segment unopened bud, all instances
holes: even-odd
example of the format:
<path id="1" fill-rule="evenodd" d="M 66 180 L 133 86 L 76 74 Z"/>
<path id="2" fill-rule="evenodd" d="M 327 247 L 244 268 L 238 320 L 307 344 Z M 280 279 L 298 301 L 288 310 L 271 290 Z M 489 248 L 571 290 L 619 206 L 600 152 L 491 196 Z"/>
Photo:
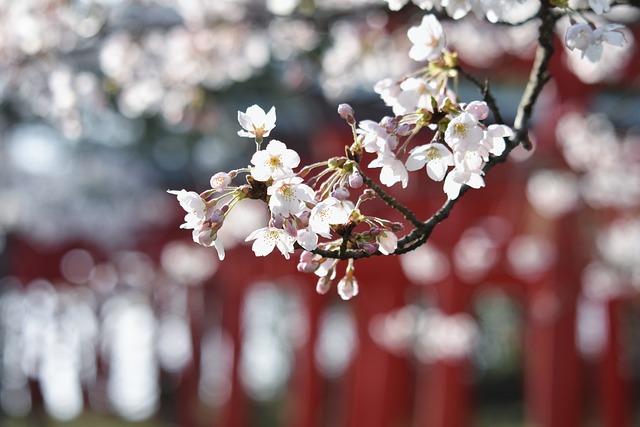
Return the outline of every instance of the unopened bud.
<path id="1" fill-rule="evenodd" d="M 371 254 L 375 253 L 378 250 L 379 246 L 377 243 L 369 242 L 363 242 L 358 244 L 358 247 L 366 252 L 366 253 Z"/>
<path id="2" fill-rule="evenodd" d="M 406 124 L 402 124 L 397 127 L 396 132 L 397 135 L 404 136 L 408 135 L 411 131 L 411 127 L 410 125 L 405 123 Z"/>
<path id="3" fill-rule="evenodd" d="M 473 101 L 466 106 L 465 111 L 472 115 L 478 120 L 483 120 L 487 118 L 489 113 L 489 108 L 485 101 Z"/>
<path id="4" fill-rule="evenodd" d="M 404 231 L 404 226 L 403 224 L 398 222 L 395 222 L 391 224 L 391 231 L 394 232 Z"/>
<path id="5" fill-rule="evenodd" d="M 344 103 L 340 104 L 339 105 L 337 111 L 341 118 L 345 119 L 349 124 L 353 124 L 355 123 L 354 112 L 353 108 L 348 104 Z"/>
<path id="6" fill-rule="evenodd" d="M 347 200 L 350 194 L 348 190 L 344 187 L 336 187 L 338 188 L 334 189 L 331 195 L 337 199 L 340 200 Z"/>
<path id="7" fill-rule="evenodd" d="M 331 280 L 328 275 L 323 277 L 320 277 L 317 283 L 316 288 L 316 292 L 322 295 L 326 294 L 329 290 L 331 286 Z"/>
<path id="8" fill-rule="evenodd" d="M 297 264 L 297 270 L 302 273 L 312 273 L 316 271 L 320 264 L 316 261 L 312 261 L 310 262 L 301 262 Z"/>
<path id="9" fill-rule="evenodd" d="M 384 127 L 386 129 L 387 133 L 393 133 L 395 130 L 397 126 L 397 121 L 395 117 L 387 116 L 386 116 L 382 118 L 380 122 L 380 126 Z"/>
<path id="10" fill-rule="evenodd" d="M 302 251 L 301 255 L 300 256 L 300 263 L 307 263 L 312 261 L 314 257 L 314 255 L 312 252 L 306 251 Z"/>
<path id="11" fill-rule="evenodd" d="M 216 209 L 211 215 L 209 219 L 212 224 L 220 224 L 223 222 L 224 218 L 224 211 L 221 209 Z"/>
<path id="12" fill-rule="evenodd" d="M 349 185 L 352 188 L 358 188 L 362 186 L 363 184 L 363 179 L 360 173 L 356 172 L 355 172 L 351 174 L 350 174 L 348 179 Z"/>
<path id="13" fill-rule="evenodd" d="M 338 293 L 343 300 L 348 300 L 354 297 L 359 293 L 359 289 L 358 282 L 352 272 L 348 272 L 339 282 L 337 286 Z"/>

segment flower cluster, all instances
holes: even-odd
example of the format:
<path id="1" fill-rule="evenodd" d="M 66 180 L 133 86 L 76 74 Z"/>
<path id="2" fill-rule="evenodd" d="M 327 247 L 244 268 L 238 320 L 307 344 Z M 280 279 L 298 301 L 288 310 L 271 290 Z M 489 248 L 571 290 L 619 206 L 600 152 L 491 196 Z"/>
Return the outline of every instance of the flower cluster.
<path id="1" fill-rule="evenodd" d="M 518 134 L 503 122 L 491 97 L 463 103 L 455 91 L 461 72 L 456 52 L 448 51 L 443 27 L 434 15 L 426 15 L 419 25 L 409 28 L 407 35 L 412 44 L 408 57 L 419 62 L 428 62 L 422 69 L 398 79 L 385 78 L 373 87 L 393 113 L 378 120 L 356 120 L 354 109 L 347 104 L 339 104 L 337 112 L 351 127 L 353 138 L 344 155 L 302 167 L 299 154 L 277 139 L 266 140 L 276 125 L 275 107 L 266 112 L 256 104 L 238 113 L 239 136 L 255 139 L 256 150 L 246 168 L 215 174 L 211 179 L 211 188 L 200 194 L 184 190 L 172 192 L 187 213 L 182 228 L 191 229 L 195 243 L 216 247 L 221 260 L 225 251 L 217 237 L 217 233 L 229 212 L 243 199 L 261 200 L 269 208 L 269 223 L 246 236 L 256 256 L 265 256 L 277 249 L 288 260 L 297 248 L 302 250 L 298 264 L 298 271 L 318 275 L 317 292 L 326 294 L 337 276 L 339 260 L 347 260 L 347 266 L 336 290 L 344 300 L 359 294 L 359 286 L 355 275 L 354 258 L 404 253 L 424 243 L 438 219 L 421 221 L 368 176 L 367 169 L 379 169 L 379 182 L 388 188 L 399 183 L 404 189 L 409 185 L 410 172 L 424 169 L 431 180 L 441 182 L 446 198 L 442 210 L 448 212 L 465 189 L 484 187 L 484 173 L 526 137 L 526 123 L 517 125 Z M 576 24 L 567 31 L 566 44 L 571 49 L 578 49 L 592 61 L 598 59 L 604 42 L 619 46 L 626 42 L 619 25 L 613 24 L 597 29 L 585 24 Z M 377 196 L 391 208 L 401 213 L 413 227 L 412 231 L 399 238 L 405 224 L 366 214 L 363 203 Z M 455 20 L 472 10 L 471 2 L 457 1 L 440 4 Z M 491 21 L 500 19 L 498 2 L 483 2 L 482 13 Z M 597 12 L 607 11 L 604 5 L 594 0 L 592 8 Z M 434 3 L 420 1 L 418 6 L 428 9 L 439 6 Z M 234 186 L 233 181 L 242 173 L 247 183 Z M 392 9 L 401 8 L 406 1 L 389 1 Z M 537 91 L 543 86 L 543 81 L 533 81 Z M 545 37 L 553 37 L 550 29 Z"/>
<path id="2" fill-rule="evenodd" d="M 565 38 L 565 44 L 571 50 L 577 50 L 581 52 L 581 58 L 587 57 L 592 62 L 596 62 L 600 60 L 603 50 L 603 42 L 615 46 L 622 47 L 627 41 L 622 30 L 624 26 L 617 24 L 609 24 L 596 28 L 592 23 L 574 23 L 567 31 Z"/>
<path id="3" fill-rule="evenodd" d="M 585 7 L 598 16 L 608 13 L 611 8 L 609 0 L 564 0 L 550 3 L 563 8 L 568 16 L 577 15 L 586 22 L 576 22 L 571 18 L 571 25 L 567 30 L 565 36 L 565 45 L 570 51 L 576 49 L 581 52 L 581 58 L 585 57 L 592 62 L 598 62 L 602 56 L 603 44 L 608 44 L 619 47 L 625 46 L 627 40 L 623 32 L 624 26 L 617 23 L 607 24 L 599 27 L 587 17 L 583 9 Z M 505 20 L 517 4 L 523 5 L 528 0 L 517 0 L 513 2 L 501 0 L 477 1 L 471 0 L 411 0 L 415 5 L 424 10 L 441 10 L 456 21 L 473 12 L 476 16 L 485 18 L 490 22 L 499 22 Z M 418 60 L 432 60 L 438 49 L 443 47 L 444 39 L 440 25 L 433 15 L 426 15 L 423 20 L 421 26 L 410 29 L 408 35 L 414 46 L 409 54 L 412 58 Z M 391 10 L 399 10 L 407 4 L 409 0 L 387 0 Z"/>
<path id="4" fill-rule="evenodd" d="M 341 239 L 334 239 L 335 235 L 341 236 L 347 246 L 361 248 L 371 253 L 378 251 L 384 254 L 394 253 L 398 239 L 394 233 L 402 229 L 401 225 L 378 218 L 361 215 L 359 204 L 372 196 L 364 189 L 356 204 L 350 200 L 350 189 L 362 187 L 363 179 L 356 161 L 345 158 L 335 158 L 294 171 L 300 164 L 299 154 L 274 138 L 261 150 L 261 142 L 275 126 L 275 107 L 267 113 L 255 104 L 237 115 L 243 129 L 237 134 L 255 139 L 257 150 L 252 157 L 250 166 L 244 169 L 217 173 L 210 180 L 210 189 L 201 194 L 184 190 L 168 192 L 176 195 L 181 206 L 187 212 L 182 228 L 191 229 L 194 242 L 216 248 L 220 259 L 224 258 L 224 248 L 216 235 L 226 216 L 238 202 L 246 198 L 263 200 L 269 208 L 270 220 L 268 226 L 252 231 L 245 241 L 253 241 L 252 248 L 257 257 L 267 255 L 277 248 L 287 260 L 296 248 L 304 249 L 299 265 L 299 271 L 314 272 L 319 276 L 318 292 L 325 293 L 336 275 L 337 261 L 323 258 L 312 253 L 317 248 L 334 249 L 343 244 Z M 359 292 L 352 261 L 338 285 L 338 292 L 347 300 Z M 246 184 L 239 186 L 231 185 L 234 178 L 242 173 L 246 174 Z M 351 107 L 341 106 L 339 112 L 349 118 L 353 117 Z M 358 224 L 364 224 L 367 229 L 357 233 L 351 233 Z M 320 170 L 310 179 L 305 180 L 313 170 Z M 321 238 L 330 240 L 322 243 Z"/>
<path id="5" fill-rule="evenodd" d="M 344 157 L 337 157 L 300 168 L 300 155 L 278 140 L 264 141 L 275 127 L 276 117 L 275 108 L 265 111 L 256 104 L 238 113 L 239 136 L 253 138 L 257 148 L 247 168 L 217 173 L 211 178 L 210 189 L 201 194 L 185 190 L 171 191 L 187 213 L 182 228 L 191 229 L 194 241 L 202 245 L 215 247 L 221 260 L 225 251 L 216 235 L 226 217 L 238 202 L 246 198 L 262 200 L 269 209 L 270 219 L 267 225 L 250 233 L 247 237 L 256 256 L 266 256 L 276 249 L 288 260 L 297 247 L 303 250 L 298 266 L 301 272 L 314 273 L 319 277 L 317 291 L 322 294 L 328 291 L 337 274 L 338 259 L 323 257 L 320 250 L 331 251 L 359 250 L 369 254 L 393 255 L 398 246 L 398 233 L 404 229 L 403 224 L 364 214 L 361 209 L 363 202 L 375 197 L 372 181 L 366 177 L 363 168 L 364 155 L 376 156 L 367 164 L 368 168 L 380 168 L 380 182 L 388 187 L 400 182 L 404 188 L 408 185 L 409 172 L 424 168 L 431 179 L 444 182 L 444 191 L 450 201 L 457 198 L 463 185 L 478 188 L 484 185 L 482 168 L 491 156 L 501 155 L 506 145 L 504 138 L 512 135 L 511 129 L 503 125 L 485 125 L 481 122 L 489 116 L 489 108 L 485 102 L 458 103 L 455 95 L 449 88 L 449 79 L 456 76 L 456 56 L 445 50 L 445 38 L 440 22 L 430 14 L 421 24 L 409 30 L 409 36 L 415 45 L 410 54 L 415 60 L 428 60 L 431 64 L 424 72 L 396 81 L 389 79 L 379 82 L 376 89 L 395 114 L 377 121 L 369 120 L 356 121 L 353 108 L 346 103 L 338 106 L 338 113 L 352 128 L 353 140 Z M 359 293 L 353 259 L 349 259 L 344 277 L 338 282 L 337 288 L 341 298 L 348 299 Z M 235 186 L 231 183 L 240 174 L 246 174 L 246 184 Z M 425 139 L 422 130 L 429 134 L 425 144 Z"/>

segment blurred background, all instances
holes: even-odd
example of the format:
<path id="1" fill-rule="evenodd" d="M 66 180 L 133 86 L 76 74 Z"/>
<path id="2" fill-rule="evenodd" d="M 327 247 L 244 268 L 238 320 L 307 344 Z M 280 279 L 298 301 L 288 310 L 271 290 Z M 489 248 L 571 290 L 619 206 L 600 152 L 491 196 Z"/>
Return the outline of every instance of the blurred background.
<path id="1" fill-rule="evenodd" d="M 515 150 L 509 161 L 490 172 L 485 189 L 468 192 L 426 245 L 401 257 L 379 257 L 355 263 L 361 294 L 345 303 L 334 293 L 316 295 L 314 275 L 303 275 L 276 253 L 258 260 L 243 242 L 251 230 L 267 224 L 266 210 L 245 200 L 220 231 L 228 256 L 221 264 L 214 251 L 192 243 L 190 232 L 178 228 L 184 214 L 167 189 L 206 190 L 211 174 L 247 165 L 255 144 L 238 136 L 237 112 L 253 104 L 277 109 L 277 125 L 271 136 L 296 149 L 306 163 L 342 154 L 351 132 L 335 111 L 340 102 L 351 102 L 359 119 L 378 120 L 391 112 L 372 91 L 373 83 L 385 77 L 397 78 L 419 66 L 408 58 L 407 27 L 418 24 L 424 13 L 411 4 L 393 14 L 378 0 L 0 0 L 0 426 L 42 426 L 430 426 L 628 426 L 640 424 L 640 74 L 638 10 L 621 6 L 610 15 L 627 26 L 628 48 L 606 47 L 602 61 L 594 65 L 561 46 L 568 19 L 560 22 L 552 71 L 555 77 L 545 88 L 534 116 L 533 151 Z M 536 23 L 491 26 L 471 16 L 444 24 L 449 46 L 481 81 L 488 76 L 504 117 L 512 121 L 533 57 Z M 393 193 L 426 219 L 446 200 L 441 188 L 416 172 L 406 191 Z M 505 12 L 505 22 L 519 22 L 536 12 L 535 0 Z M 477 89 L 460 81 L 463 102 L 481 98 Z"/>

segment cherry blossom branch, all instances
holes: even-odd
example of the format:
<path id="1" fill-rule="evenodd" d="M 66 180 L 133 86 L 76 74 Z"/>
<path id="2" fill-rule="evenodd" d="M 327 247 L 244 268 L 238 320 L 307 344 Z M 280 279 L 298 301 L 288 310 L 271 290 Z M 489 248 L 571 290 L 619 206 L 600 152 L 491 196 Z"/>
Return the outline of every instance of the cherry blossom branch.
<path id="1" fill-rule="evenodd" d="M 551 3 L 547 0 L 542 0 L 539 15 L 542 21 L 539 30 L 538 44 L 534 62 L 530 75 L 529 81 L 525 89 L 519 105 L 514 123 L 514 129 L 516 134 L 512 141 L 514 145 L 521 143 L 525 149 L 531 150 L 531 143 L 528 137 L 528 128 L 534 106 L 543 88 L 551 77 L 548 70 L 549 64 L 554 52 L 553 39 L 554 41 L 554 26 L 558 18 L 551 11 Z"/>
<path id="2" fill-rule="evenodd" d="M 572 16 L 563 41 L 569 50 L 577 50 L 581 57 L 595 63 L 602 58 L 602 43 L 620 47 L 628 43 L 622 25 L 614 23 L 599 26 L 566 5 L 565 0 L 540 0 L 540 6 L 534 15 L 517 26 L 536 18 L 538 29 L 536 53 L 512 125 L 507 125 L 487 80 L 482 81 L 459 65 L 457 53 L 447 50 L 444 27 L 433 14 L 424 15 L 419 25 L 410 27 L 406 34 L 412 44 L 408 54 L 411 59 L 428 65 L 400 79 L 387 78 L 376 83 L 374 90 L 393 111 L 393 115 L 383 117 L 379 122 L 367 119 L 356 122 L 353 107 L 341 103 L 336 112 L 351 126 L 353 143 L 345 148 L 345 156 L 333 158 L 304 167 L 296 172 L 301 160 L 299 154 L 277 139 L 271 139 L 263 150 L 261 144 L 275 126 L 275 106 L 268 113 L 256 104 L 238 113 L 239 136 L 255 139 L 257 149 L 247 168 L 217 173 L 210 178 L 211 189 L 200 194 L 184 190 L 170 190 L 187 213 L 181 228 L 191 229 L 193 240 L 204 246 L 215 247 L 221 260 L 226 256 L 218 233 L 228 214 L 241 199 L 258 199 L 268 206 L 270 217 L 267 225 L 250 233 L 246 238 L 256 256 L 266 256 L 277 248 L 287 260 L 298 249 L 303 249 L 297 267 L 300 272 L 313 273 L 319 277 L 316 287 L 317 293 L 326 294 L 337 274 L 338 260 L 349 260 L 344 275 L 337 285 L 337 291 L 344 300 L 358 295 L 358 284 L 354 274 L 354 259 L 383 255 L 400 255 L 413 250 L 426 243 L 436 226 L 447 219 L 455 205 L 470 188 L 478 189 L 486 185 L 484 177 L 497 164 L 505 161 L 513 150 L 520 145 L 530 150 L 529 130 L 534 108 L 545 85 L 551 78 L 549 67 L 554 53 L 555 25 L 562 16 L 579 14 L 577 22 Z M 383 186 L 408 185 L 410 172 L 424 170 L 431 180 L 441 183 L 447 200 L 425 222 L 418 218 L 418 214 L 392 196 Z M 363 212 L 361 203 L 375 197 L 403 216 L 403 223 Z M 459 102 L 458 89 L 459 76 L 465 79 L 480 90 L 483 100 Z M 376 182 L 362 172 L 361 162 L 365 153 L 377 156 L 366 165 L 370 169 L 380 168 L 380 179 Z M 611 6 L 607 0 L 589 0 L 589 7 L 597 16 L 607 12 Z M 471 7 L 470 0 L 463 0 L 446 12 L 458 18 Z M 246 174 L 247 185 L 231 186 L 231 181 L 240 173 Z M 427 141 L 421 141 L 415 136 L 426 128 L 430 129 Z M 486 9 L 487 19 L 503 15 L 500 11 Z M 411 228 L 404 236 L 397 235 L 408 223 Z M 484 123 L 492 112 L 494 124 Z M 352 190 L 361 193 L 355 202 Z"/>
<path id="3" fill-rule="evenodd" d="M 491 157 L 481 170 L 485 174 L 498 163 L 504 162 L 512 150 L 520 144 L 528 149 L 532 148 L 528 136 L 528 128 L 535 104 L 543 88 L 551 77 L 548 70 L 549 64 L 554 52 L 553 44 L 554 32 L 554 26 L 557 19 L 551 11 L 551 6 L 548 0 L 543 0 L 538 15 L 542 21 L 539 30 L 538 45 L 529 80 L 523 92 L 514 123 L 515 134 L 509 142 L 501 155 Z M 398 202 L 370 179 L 363 174 L 366 184 L 388 205 L 397 210 L 409 221 L 415 226 L 414 230 L 399 240 L 397 249 L 394 254 L 399 255 L 415 249 L 425 243 L 437 225 L 446 219 L 457 202 L 470 187 L 465 185 L 461 188 L 459 196 L 454 199 L 448 199 L 437 212 L 424 222 L 419 221 L 413 212 Z M 311 252 L 326 258 L 334 258 L 342 260 L 366 258 L 372 256 L 383 255 L 378 251 L 371 253 L 359 249 L 355 250 L 346 249 L 346 240 L 344 240 L 340 251 L 317 249 Z M 481 90 L 484 100 L 493 112 L 496 119 L 500 123 L 504 123 L 495 99 L 491 93 L 488 83 L 482 84 L 472 75 L 458 67 L 458 71 Z"/>
<path id="4" fill-rule="evenodd" d="M 398 202 L 395 198 L 391 196 L 361 171 L 359 171 L 363 178 L 365 185 L 373 190 L 387 205 L 400 213 L 417 228 L 421 229 L 424 225 L 409 208 Z"/>

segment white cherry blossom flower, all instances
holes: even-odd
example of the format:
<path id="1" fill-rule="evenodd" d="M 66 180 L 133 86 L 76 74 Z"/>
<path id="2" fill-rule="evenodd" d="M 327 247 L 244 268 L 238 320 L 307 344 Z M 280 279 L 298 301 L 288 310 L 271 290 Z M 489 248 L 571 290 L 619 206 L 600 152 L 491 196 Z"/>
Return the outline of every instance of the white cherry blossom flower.
<path id="1" fill-rule="evenodd" d="M 610 8 L 610 4 L 608 0 L 588 0 L 588 4 L 591 9 L 598 15 L 609 12 Z"/>
<path id="2" fill-rule="evenodd" d="M 397 11 L 401 9 L 408 3 L 408 0 L 386 0 L 389 5 L 389 9 L 393 11 Z M 424 10 L 431 10 L 434 6 L 434 0 L 412 0 L 412 2 L 419 7 Z"/>
<path id="3" fill-rule="evenodd" d="M 419 109 L 424 109 L 432 112 L 432 98 L 436 99 L 436 104 L 441 105 L 446 98 L 455 99 L 455 95 L 444 86 L 439 86 L 438 81 L 424 79 L 419 77 L 409 77 L 400 82 L 390 79 L 384 79 L 376 83 L 374 87 L 374 91 L 379 94 L 386 105 L 391 107 L 395 116 L 402 115 L 414 112 Z"/>
<path id="4" fill-rule="evenodd" d="M 471 113 L 463 112 L 450 121 L 445 132 L 445 140 L 450 147 L 455 151 L 459 151 L 476 150 L 484 135 L 484 133 L 477 120 Z"/>
<path id="5" fill-rule="evenodd" d="M 504 138 L 511 138 L 514 134 L 513 130 L 509 127 L 505 125 L 491 124 L 484 132 L 484 136 L 481 143 L 492 155 L 499 156 L 504 152 L 506 145 Z"/>
<path id="6" fill-rule="evenodd" d="M 391 78 L 385 78 L 375 83 L 374 88 L 374 92 L 380 95 L 381 99 L 385 102 L 386 105 L 391 106 L 396 102 L 396 97 L 400 94 L 401 90 L 399 82 Z"/>
<path id="7" fill-rule="evenodd" d="M 412 0 L 413 3 L 420 8 L 424 10 L 430 10 L 434 8 L 437 2 L 437 0 Z"/>
<path id="8" fill-rule="evenodd" d="M 218 172 L 212 176 L 210 180 L 210 184 L 213 190 L 217 192 L 221 192 L 225 190 L 231 181 L 231 174 L 224 172 Z"/>
<path id="9" fill-rule="evenodd" d="M 269 254 L 277 247 L 286 259 L 289 259 L 290 253 L 294 253 L 294 238 L 284 231 L 284 230 L 272 227 L 265 227 L 254 231 L 244 240 L 247 241 L 255 240 L 252 246 L 252 249 L 256 256 L 265 256 Z"/>
<path id="10" fill-rule="evenodd" d="M 353 203 L 348 200 L 342 200 L 332 197 L 328 197 L 313 208 L 309 220 L 309 226 L 310 230 L 317 234 L 326 238 L 331 238 L 331 225 L 344 224 L 348 221 L 354 207 Z"/>
<path id="11" fill-rule="evenodd" d="M 451 170 L 445 179 L 443 189 L 450 200 L 456 199 L 459 195 L 462 185 L 467 185 L 476 189 L 484 187 L 485 183 L 482 177 L 483 172 L 480 170 L 467 170 L 457 167 Z"/>
<path id="12" fill-rule="evenodd" d="M 583 52 L 584 57 L 584 51 L 594 43 L 595 39 L 593 33 L 593 29 L 588 23 L 577 23 L 568 28 L 565 37 L 565 45 L 571 50 L 577 49 Z"/>
<path id="13" fill-rule="evenodd" d="M 277 180 L 272 185 L 267 188 L 267 193 L 270 197 L 269 202 L 269 207 L 273 215 L 281 215 L 284 217 L 288 217 L 292 215 L 297 215 L 307 208 L 306 203 L 313 203 L 315 193 L 309 186 L 302 184 L 303 179 L 296 176 L 292 176 Z"/>
<path id="14" fill-rule="evenodd" d="M 626 27 L 619 24 L 609 24 L 594 29 L 591 25 L 584 23 L 576 23 L 567 30 L 565 37 L 565 44 L 569 50 L 579 49 L 582 58 L 586 57 L 592 62 L 598 62 L 602 56 L 603 46 L 603 42 L 614 46 L 621 47 L 627 42 L 626 38 L 621 30 Z"/>
<path id="15" fill-rule="evenodd" d="M 225 259 L 225 252 L 224 247 L 221 241 L 217 237 L 217 232 L 213 229 L 205 225 L 201 225 L 200 227 L 194 229 L 192 233 L 192 237 L 194 242 L 206 247 L 211 247 L 212 245 L 216 249 L 218 256 L 221 261 Z"/>
<path id="16" fill-rule="evenodd" d="M 594 31 L 594 35 L 597 42 L 605 42 L 613 46 L 622 47 L 628 42 L 624 34 L 621 30 L 627 28 L 620 24 L 612 23 L 614 24 L 608 24 L 598 28 Z"/>
<path id="17" fill-rule="evenodd" d="M 478 146 L 482 149 L 474 151 L 455 152 L 454 157 L 455 163 L 457 168 L 464 170 L 478 170 L 482 168 L 484 162 L 488 161 L 488 150 L 482 146 Z"/>
<path id="18" fill-rule="evenodd" d="M 367 152 L 372 153 L 388 152 L 388 151 L 396 148 L 398 141 L 396 137 L 389 134 L 385 128 L 378 123 L 371 120 L 363 120 L 358 124 L 357 134 L 363 136 L 363 147 Z"/>
<path id="19" fill-rule="evenodd" d="M 416 147 L 410 151 L 409 156 L 405 164 L 407 171 L 414 171 L 420 169 L 426 165 L 427 176 L 435 181 L 443 181 L 449 166 L 454 166 L 454 161 L 452 153 L 442 144 L 438 143 L 431 143 Z"/>
<path id="20" fill-rule="evenodd" d="M 441 4 L 445 9 L 448 15 L 454 20 L 458 20 L 466 16 L 471 9 L 471 2 L 468 0 L 441 0 Z"/>
<path id="21" fill-rule="evenodd" d="M 298 166 L 300 162 L 300 157 L 295 151 L 287 148 L 285 144 L 277 140 L 270 141 L 265 150 L 260 150 L 253 154 L 251 162 L 254 166 L 251 170 L 251 174 L 255 180 L 264 182 L 272 178 L 276 179 L 284 177 L 293 173 L 292 169 Z"/>
<path id="22" fill-rule="evenodd" d="M 380 233 L 376 236 L 376 240 L 379 246 L 378 250 L 385 255 L 389 255 L 396 251 L 397 245 L 398 240 L 396 235 L 387 229 L 382 229 Z"/>
<path id="23" fill-rule="evenodd" d="M 444 31 L 438 19 L 432 13 L 424 16 L 420 25 L 409 28 L 407 35 L 413 45 L 410 50 L 409 57 L 417 61 L 432 61 L 440 57 L 445 46 L 446 42 Z"/>
<path id="24" fill-rule="evenodd" d="M 380 174 L 380 182 L 387 186 L 392 187 L 396 182 L 401 182 L 403 188 L 406 188 L 408 184 L 408 173 L 403 162 L 395 157 L 392 153 L 388 154 L 379 154 L 376 159 L 369 163 L 368 167 L 373 168 L 382 168 Z"/>
<path id="25" fill-rule="evenodd" d="M 408 3 L 408 0 L 386 0 L 388 3 L 389 9 L 393 11 L 398 11 Z"/>
<path id="26" fill-rule="evenodd" d="M 312 231 L 308 228 L 303 228 L 305 229 L 298 230 L 296 241 L 306 250 L 311 251 L 317 248 L 318 244 L 318 235 Z"/>
<path id="27" fill-rule="evenodd" d="M 275 107 L 272 107 L 267 114 L 260 106 L 253 105 L 244 112 L 238 111 L 238 121 L 244 130 L 237 131 L 239 136 L 244 137 L 254 138 L 261 141 L 263 137 L 269 136 L 270 132 L 275 126 L 276 116 Z"/>
<path id="28" fill-rule="evenodd" d="M 183 229 L 194 229 L 204 222 L 207 211 L 207 206 L 204 200 L 197 192 L 183 190 L 168 190 L 167 192 L 176 196 L 181 206 L 187 213 L 184 219 L 185 222 L 179 227 Z"/>
<path id="29" fill-rule="evenodd" d="M 416 77 L 411 77 L 404 80 L 400 85 L 400 92 L 394 101 L 391 105 L 395 115 L 400 115 L 410 113 L 420 109 L 424 109 L 433 112 L 432 101 L 434 97 L 439 104 L 441 97 L 439 94 L 439 89 L 435 81 Z"/>

